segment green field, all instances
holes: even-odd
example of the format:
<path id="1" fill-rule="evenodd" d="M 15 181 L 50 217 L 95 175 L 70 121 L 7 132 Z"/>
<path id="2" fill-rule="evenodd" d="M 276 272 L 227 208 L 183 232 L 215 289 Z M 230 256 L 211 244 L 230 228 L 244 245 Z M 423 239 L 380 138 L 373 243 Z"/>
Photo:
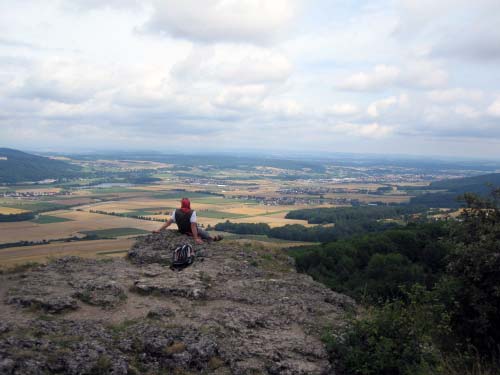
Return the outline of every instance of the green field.
<path id="1" fill-rule="evenodd" d="M 240 200 L 215 196 L 208 196 L 210 197 L 201 198 L 197 199 L 192 202 L 192 206 L 196 203 L 204 204 L 225 205 L 234 204 L 236 203 L 241 204 L 243 200 Z M 245 201 L 244 203 L 247 205 L 254 205 L 258 204 L 257 202 L 251 201 Z"/>
<path id="2" fill-rule="evenodd" d="M 147 234 L 151 232 L 145 230 L 134 228 L 128 228 L 116 228 L 100 230 L 88 231 L 81 231 L 80 233 L 84 234 L 88 236 L 96 236 L 101 239 L 114 238 L 122 236 L 135 235 Z"/>
<path id="3" fill-rule="evenodd" d="M 150 192 L 147 190 L 142 189 L 133 187 L 108 187 L 104 188 L 96 188 L 90 189 L 91 194 L 104 195 L 110 194 L 129 193 L 137 193 L 141 192 L 148 193 Z"/>
<path id="4" fill-rule="evenodd" d="M 10 199 L 0 199 L 0 205 L 5 207 L 23 209 L 29 211 L 36 212 L 53 211 L 67 208 L 67 206 L 62 204 L 55 203 L 49 202 L 31 201 Z"/>
<path id="5" fill-rule="evenodd" d="M 161 214 L 170 214 L 173 209 L 174 211 L 174 208 L 166 207 L 146 207 L 146 208 L 134 210 L 126 213 L 126 215 L 143 216 L 148 216 L 158 214 L 161 212 Z"/>
<path id="6" fill-rule="evenodd" d="M 180 191 L 168 191 L 161 193 L 157 193 L 153 195 L 153 198 L 158 199 L 179 199 L 179 200 L 185 197 L 189 198 L 190 199 L 196 198 L 197 202 L 200 198 L 211 198 L 215 197 L 214 195 L 203 193 L 198 192 Z M 218 197 L 219 201 L 223 197 Z"/>
<path id="7" fill-rule="evenodd" d="M 65 218 L 55 216 L 45 215 L 39 215 L 37 219 L 31 220 L 31 221 L 38 224 L 47 224 L 63 222 L 69 221 L 73 221 L 73 220 Z"/>
<path id="8" fill-rule="evenodd" d="M 202 217 L 208 218 L 225 219 L 237 219 L 241 218 L 248 217 L 248 215 L 231 213 L 212 210 L 207 210 L 209 211 L 197 211 L 197 216 Z"/>

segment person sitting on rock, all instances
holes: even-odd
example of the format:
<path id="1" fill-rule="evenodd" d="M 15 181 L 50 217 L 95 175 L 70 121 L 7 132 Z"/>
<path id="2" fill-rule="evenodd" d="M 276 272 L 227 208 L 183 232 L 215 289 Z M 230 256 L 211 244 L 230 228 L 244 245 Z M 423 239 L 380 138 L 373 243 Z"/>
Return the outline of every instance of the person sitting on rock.
<path id="1" fill-rule="evenodd" d="M 213 237 L 209 235 L 209 233 L 197 225 L 197 221 L 196 211 L 192 210 L 190 206 L 190 200 L 184 197 L 181 201 L 181 208 L 173 211 L 170 218 L 157 230 L 152 232 L 157 233 L 170 226 L 173 222 L 177 224 L 179 232 L 193 237 L 197 244 L 202 244 L 203 240 L 212 241 L 218 241 L 223 238 L 220 234 Z"/>

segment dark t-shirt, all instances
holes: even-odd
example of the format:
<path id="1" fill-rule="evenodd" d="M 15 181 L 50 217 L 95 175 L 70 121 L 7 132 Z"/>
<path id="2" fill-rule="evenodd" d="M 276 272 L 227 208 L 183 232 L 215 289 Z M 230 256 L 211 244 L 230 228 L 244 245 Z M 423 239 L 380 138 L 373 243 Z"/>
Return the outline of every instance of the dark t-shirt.
<path id="1" fill-rule="evenodd" d="M 185 212 L 180 209 L 176 209 L 175 212 L 175 221 L 178 227 L 179 232 L 183 233 L 184 234 L 188 233 L 192 234 L 191 225 L 191 224 L 190 220 L 193 213 L 193 210 L 189 210 L 188 212 Z"/>

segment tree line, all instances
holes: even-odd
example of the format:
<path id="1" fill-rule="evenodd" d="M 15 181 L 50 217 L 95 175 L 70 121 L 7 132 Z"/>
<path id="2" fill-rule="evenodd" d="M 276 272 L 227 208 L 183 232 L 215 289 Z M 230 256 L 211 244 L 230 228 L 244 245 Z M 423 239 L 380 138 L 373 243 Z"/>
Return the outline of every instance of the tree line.
<path id="1" fill-rule="evenodd" d="M 0 214 L 0 222 L 11 222 L 24 221 L 31 220 L 35 218 L 35 214 L 33 212 L 29 211 L 29 212 L 16 213 L 10 214 Z"/>
<path id="2" fill-rule="evenodd" d="M 427 211 L 427 207 L 415 205 L 385 205 L 383 206 L 367 206 L 345 207 L 338 207 L 320 208 L 306 209 L 290 211 L 285 217 L 289 219 L 307 220 L 309 224 L 322 224 L 333 223 L 338 224 L 346 221 L 353 222 L 359 221 L 378 220 L 397 217 L 406 218 L 411 215 Z"/>
<path id="3" fill-rule="evenodd" d="M 378 232 L 399 226 L 393 222 L 380 222 L 373 220 L 358 220 L 356 221 L 346 221 L 330 226 L 325 226 L 319 225 L 311 227 L 307 227 L 299 224 L 288 224 L 284 226 L 271 228 L 267 223 L 235 223 L 228 221 L 216 224 L 213 228 L 216 230 L 245 235 L 247 234 L 262 235 L 266 235 L 269 237 L 291 241 L 314 242 L 331 242 L 357 234 L 371 232 Z"/>

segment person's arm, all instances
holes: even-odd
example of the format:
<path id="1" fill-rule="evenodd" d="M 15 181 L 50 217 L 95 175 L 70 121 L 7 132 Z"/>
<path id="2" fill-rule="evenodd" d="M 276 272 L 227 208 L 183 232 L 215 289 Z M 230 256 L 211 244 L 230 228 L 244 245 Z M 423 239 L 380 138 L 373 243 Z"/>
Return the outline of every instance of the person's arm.
<path id="1" fill-rule="evenodd" d="M 203 244 L 203 243 L 202 239 L 198 237 L 197 223 L 196 222 L 192 222 L 191 225 L 192 234 L 194 239 L 197 244 Z"/>
<path id="2" fill-rule="evenodd" d="M 172 219 L 168 219 L 167 222 L 166 222 L 157 230 L 152 231 L 155 233 L 158 233 L 163 230 L 170 226 L 173 222 L 173 220 Z"/>

